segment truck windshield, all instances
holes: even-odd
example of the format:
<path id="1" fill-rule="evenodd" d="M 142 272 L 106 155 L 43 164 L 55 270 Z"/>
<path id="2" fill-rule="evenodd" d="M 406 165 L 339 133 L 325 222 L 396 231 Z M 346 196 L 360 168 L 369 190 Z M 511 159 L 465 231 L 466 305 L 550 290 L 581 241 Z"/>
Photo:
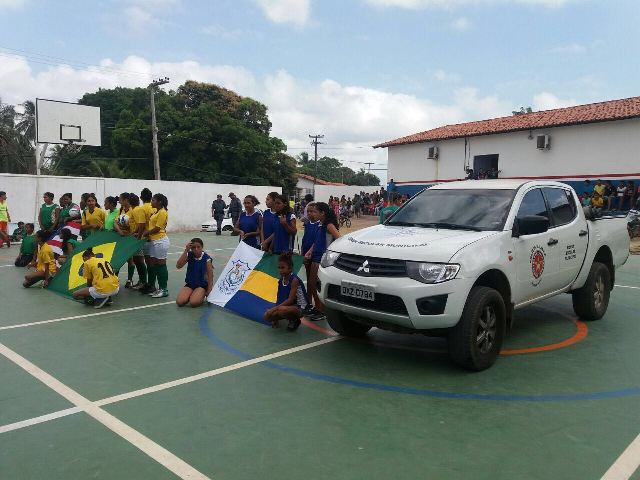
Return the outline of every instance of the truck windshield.
<path id="1" fill-rule="evenodd" d="M 516 190 L 472 189 L 427 189 L 413 198 L 393 215 L 385 225 L 416 226 L 428 228 L 461 229 L 484 231 L 498 231 L 503 230 Z"/>

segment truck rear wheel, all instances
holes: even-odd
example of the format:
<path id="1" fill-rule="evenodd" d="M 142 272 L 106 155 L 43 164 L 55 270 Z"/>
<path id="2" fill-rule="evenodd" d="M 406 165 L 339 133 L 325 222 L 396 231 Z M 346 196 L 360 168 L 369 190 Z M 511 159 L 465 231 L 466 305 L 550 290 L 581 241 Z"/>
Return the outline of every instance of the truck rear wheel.
<path id="1" fill-rule="evenodd" d="M 591 268 L 587 279 L 583 287 L 572 292 L 572 300 L 574 311 L 581 319 L 589 321 L 598 320 L 602 318 L 607 311 L 610 296 L 611 286 L 611 275 L 607 266 L 599 262 L 594 262 Z"/>
<path id="2" fill-rule="evenodd" d="M 331 328 L 342 336 L 353 337 L 363 337 L 372 327 L 368 325 L 362 324 L 349 319 L 347 315 L 344 312 L 325 307 L 325 313 L 327 321 Z"/>
<path id="3" fill-rule="evenodd" d="M 501 348 L 505 333 L 506 325 L 506 310 L 503 298 L 498 291 L 488 287 L 479 286 L 472 288 L 467 299 L 460 321 L 450 331 L 448 337 L 448 348 L 450 358 L 459 365 L 469 370 L 480 371 L 488 368 L 494 363 Z"/>

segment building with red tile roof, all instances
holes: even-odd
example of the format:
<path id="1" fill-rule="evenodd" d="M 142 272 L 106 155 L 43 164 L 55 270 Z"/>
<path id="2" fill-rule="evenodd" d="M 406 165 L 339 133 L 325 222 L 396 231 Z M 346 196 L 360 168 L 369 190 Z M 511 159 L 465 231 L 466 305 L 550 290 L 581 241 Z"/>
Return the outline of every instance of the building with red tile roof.
<path id="1" fill-rule="evenodd" d="M 616 182 L 633 180 L 640 183 L 640 96 L 622 99 L 536 112 L 517 114 L 509 116 L 444 126 L 383 142 L 373 148 L 388 148 L 388 180 L 393 179 L 398 192 L 412 194 L 432 184 L 462 179 L 472 170 L 475 176 L 498 172 L 501 178 L 526 179 L 550 179 L 564 181 L 580 190 L 584 188 L 586 180 L 608 179 Z"/>

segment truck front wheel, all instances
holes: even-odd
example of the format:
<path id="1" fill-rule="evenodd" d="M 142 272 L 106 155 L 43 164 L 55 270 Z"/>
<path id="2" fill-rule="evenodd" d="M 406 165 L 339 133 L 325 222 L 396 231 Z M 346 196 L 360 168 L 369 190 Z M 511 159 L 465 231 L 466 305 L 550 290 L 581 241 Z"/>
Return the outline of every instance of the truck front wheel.
<path id="1" fill-rule="evenodd" d="M 587 279 L 583 287 L 572 292 L 572 299 L 574 311 L 581 319 L 589 321 L 598 320 L 603 317 L 607 310 L 610 296 L 611 286 L 611 275 L 609 269 L 603 264 L 599 262 L 594 262 L 591 268 Z"/>
<path id="2" fill-rule="evenodd" d="M 325 307 L 325 313 L 327 321 L 331 328 L 342 336 L 353 337 L 362 337 L 373 327 L 356 322 L 348 318 L 348 316 L 343 312 L 338 310 L 334 310 L 328 307 Z"/>
<path id="3" fill-rule="evenodd" d="M 480 286 L 472 288 L 466 302 L 460 321 L 450 331 L 448 337 L 448 344 L 449 356 L 454 362 L 467 369 L 475 371 L 480 371 L 488 368 L 494 363 L 501 348 L 505 333 L 506 325 L 506 310 L 503 298 L 497 290 L 487 287 Z"/>

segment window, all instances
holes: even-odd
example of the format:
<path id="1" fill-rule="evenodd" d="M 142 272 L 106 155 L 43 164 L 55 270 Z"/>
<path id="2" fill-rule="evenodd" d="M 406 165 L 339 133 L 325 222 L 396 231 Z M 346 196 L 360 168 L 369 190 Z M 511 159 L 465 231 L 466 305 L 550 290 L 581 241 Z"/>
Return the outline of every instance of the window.
<path id="1" fill-rule="evenodd" d="M 559 188 L 545 188 L 544 193 L 552 213 L 552 220 L 551 225 L 556 226 L 563 225 L 571 222 L 576 217 L 577 209 L 573 197 L 569 191 Z"/>
<path id="2" fill-rule="evenodd" d="M 526 216 L 535 215 L 542 216 L 548 218 L 548 212 L 542 193 L 540 189 L 535 189 L 526 193 L 523 199 L 516 218 L 521 218 Z"/>

